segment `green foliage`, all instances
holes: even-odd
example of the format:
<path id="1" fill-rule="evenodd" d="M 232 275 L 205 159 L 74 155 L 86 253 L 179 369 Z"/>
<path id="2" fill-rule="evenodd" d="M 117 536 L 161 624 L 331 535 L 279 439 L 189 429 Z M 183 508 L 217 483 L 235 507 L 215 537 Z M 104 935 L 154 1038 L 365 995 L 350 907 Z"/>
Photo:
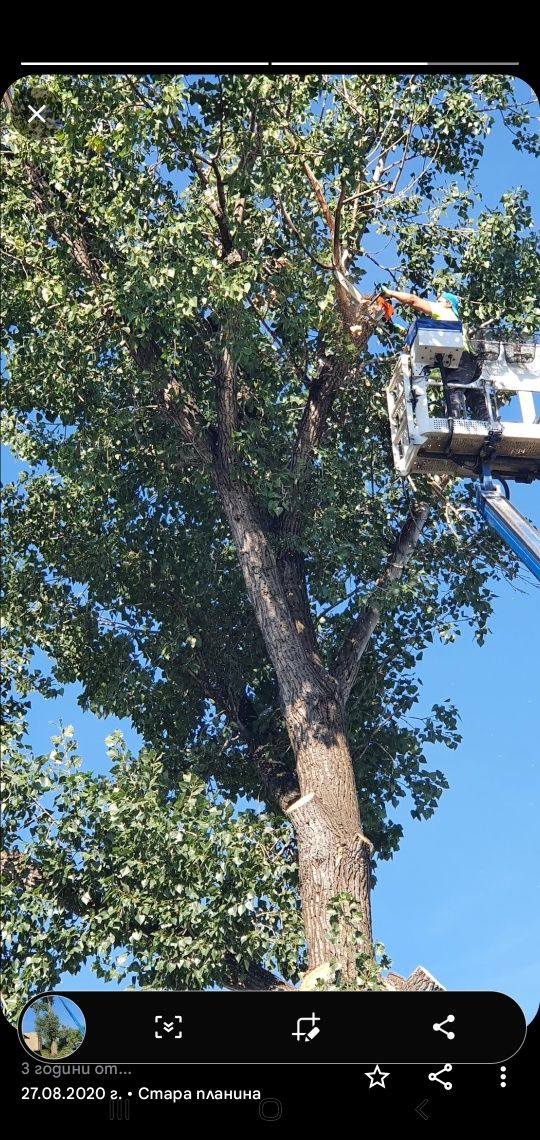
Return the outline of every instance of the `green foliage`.
<path id="1" fill-rule="evenodd" d="M 297 898 L 295 853 L 290 826 L 267 812 L 235 811 L 233 804 L 188 771 L 184 773 L 173 791 L 164 777 L 160 756 L 144 748 L 137 758 L 129 754 L 119 732 L 107 738 L 111 775 L 99 776 L 83 769 L 71 725 L 55 737 L 49 756 L 34 756 L 28 748 L 14 747 L 4 768 L 4 848 L 18 853 L 20 874 L 7 879 L 2 898 L 6 955 L 3 986 L 10 1011 L 17 1011 L 31 993 L 58 985 L 62 971 L 76 972 L 88 960 L 99 977 L 154 989 L 197 989 L 225 982 L 225 951 L 245 968 L 253 961 L 262 961 L 294 979 L 303 960 L 303 935 Z M 29 879 L 35 867 L 40 874 Z"/>
<path id="2" fill-rule="evenodd" d="M 79 1029 L 75 1027 L 71 1027 L 61 1026 L 58 1039 L 59 1043 L 59 1047 L 57 1056 L 60 1057 L 68 1056 L 76 1050 L 82 1042 L 84 1036 Z"/>
<path id="3" fill-rule="evenodd" d="M 352 895 L 347 892 L 341 892 L 330 901 L 328 906 L 330 941 L 340 948 L 340 957 L 343 955 L 343 946 L 351 948 L 356 970 L 355 977 L 344 979 L 343 971 L 337 958 L 330 963 L 331 971 L 324 983 L 318 984 L 317 988 L 356 992 L 360 990 L 380 991 L 384 989 L 381 979 L 381 971 L 389 968 L 391 963 L 381 943 L 375 943 L 370 947 L 366 947 L 362 934 L 362 909 Z"/>
<path id="4" fill-rule="evenodd" d="M 14 87 L 15 115 L 4 124 L 11 157 L 3 184 L 5 375 L 4 441 L 26 465 L 18 481 L 4 488 L 6 713 L 13 726 L 8 841 L 42 863 L 53 890 L 8 888 L 23 921 L 9 936 L 10 984 L 20 996 L 93 958 L 103 977 L 136 978 L 139 984 L 168 988 L 219 983 L 224 954 L 275 962 L 284 975 L 295 978 L 302 952 L 290 832 L 271 807 L 262 816 L 232 810 L 238 795 L 262 796 L 260 775 L 242 731 L 241 709 L 247 702 L 256 746 L 292 765 L 275 684 L 211 476 L 157 405 L 160 382 L 155 363 L 191 393 L 208 428 L 215 427 L 214 370 L 221 328 L 225 328 L 243 394 L 233 459 L 280 551 L 276 524 L 291 502 L 290 454 L 302 411 L 322 356 L 345 351 L 329 272 L 331 241 L 305 170 L 306 161 L 333 210 L 343 185 L 352 201 L 342 211 L 342 239 L 350 251 L 350 276 L 361 284 L 372 250 L 390 241 L 396 280 L 403 286 L 450 286 L 461 295 L 469 324 L 495 319 L 528 333 L 534 326 L 538 247 L 524 190 L 509 190 L 495 210 L 483 210 L 474 182 L 494 118 L 503 116 L 517 148 L 538 153 L 538 138 L 508 76 L 298 76 L 56 76 L 20 79 Z M 380 858 L 392 857 L 403 830 L 389 814 L 405 798 L 415 818 L 430 817 L 447 782 L 443 772 L 427 767 L 430 744 L 458 745 L 458 713 L 446 699 L 418 718 L 423 651 L 436 639 L 451 641 L 467 626 L 481 644 L 488 631 L 494 577 L 518 573 L 515 561 L 474 519 L 470 489 L 456 482 L 442 491 L 418 476 L 416 488 L 433 508 L 421 547 L 400 581 L 380 595 L 381 619 L 348 704 L 348 723 L 363 822 Z M 301 498 L 301 535 L 288 538 L 303 557 L 322 659 L 331 667 L 349 623 L 367 602 L 410 506 L 411 487 L 394 476 L 383 389 L 402 336 L 395 328 L 351 366 Z M 50 696 L 78 680 L 83 709 L 130 718 L 146 744 L 136 761 L 113 741 L 111 777 L 92 776 L 76 766 L 64 733 L 49 758 L 33 757 L 24 746 L 25 717 L 32 691 Z M 209 202 L 218 192 L 212 156 L 218 155 L 234 259 L 223 255 Z M 57 126 L 53 132 L 27 132 L 18 109 L 25 100 L 47 102 Z M 83 911 L 73 916 L 57 901 L 71 880 Z M 389 170 L 375 189 L 372 176 L 381 154 Z M 90 270 L 81 265 L 81 240 L 90 256 Z"/>

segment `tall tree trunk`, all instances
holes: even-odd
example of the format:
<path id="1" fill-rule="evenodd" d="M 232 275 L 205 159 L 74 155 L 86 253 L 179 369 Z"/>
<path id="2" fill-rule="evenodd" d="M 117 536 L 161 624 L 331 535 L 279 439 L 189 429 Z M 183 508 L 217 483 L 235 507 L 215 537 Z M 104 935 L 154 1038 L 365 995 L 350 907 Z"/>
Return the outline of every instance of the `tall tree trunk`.
<path id="1" fill-rule="evenodd" d="M 364 952 L 371 951 L 370 872 L 372 845 L 363 834 L 351 758 L 347 740 L 344 708 L 336 679 L 306 652 L 293 620 L 273 549 L 249 493 L 217 457 L 214 466 L 214 477 L 238 553 L 246 587 L 276 673 L 284 719 L 296 760 L 300 797 L 292 798 L 289 790 L 280 803 L 294 826 L 298 846 L 301 901 L 304 920 L 310 969 L 335 957 L 346 979 L 354 978 L 356 952 L 345 929 L 334 944 L 330 939 L 328 903 L 341 892 L 349 893 L 361 909 L 361 931 Z"/>
<path id="2" fill-rule="evenodd" d="M 329 902 L 344 891 L 357 903 L 361 914 L 359 932 L 362 936 L 362 949 L 370 953 L 372 939 L 370 893 L 370 868 L 372 845 L 362 832 L 359 808 L 350 753 L 347 741 L 343 706 L 338 699 L 322 691 L 316 698 L 299 696 L 295 708 L 286 710 L 285 717 L 289 734 L 295 753 L 301 797 L 290 806 L 287 813 L 293 824 L 298 844 L 300 888 L 308 951 L 308 965 L 310 969 L 333 958 L 338 961 L 345 979 L 350 980 L 355 976 L 357 950 L 344 921 L 334 944 L 329 937 Z"/>

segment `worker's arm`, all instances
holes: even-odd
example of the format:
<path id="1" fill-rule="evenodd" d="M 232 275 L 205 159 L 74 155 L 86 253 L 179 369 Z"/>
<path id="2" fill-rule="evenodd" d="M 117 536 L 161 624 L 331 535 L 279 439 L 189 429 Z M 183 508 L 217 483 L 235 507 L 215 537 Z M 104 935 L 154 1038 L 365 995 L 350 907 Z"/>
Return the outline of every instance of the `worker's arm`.
<path id="1" fill-rule="evenodd" d="M 386 296 L 394 297 L 400 303 L 408 305 L 414 309 L 427 315 L 432 316 L 434 312 L 434 307 L 433 303 L 423 299 L 414 294 L 391 290 L 385 287 L 383 291 Z"/>

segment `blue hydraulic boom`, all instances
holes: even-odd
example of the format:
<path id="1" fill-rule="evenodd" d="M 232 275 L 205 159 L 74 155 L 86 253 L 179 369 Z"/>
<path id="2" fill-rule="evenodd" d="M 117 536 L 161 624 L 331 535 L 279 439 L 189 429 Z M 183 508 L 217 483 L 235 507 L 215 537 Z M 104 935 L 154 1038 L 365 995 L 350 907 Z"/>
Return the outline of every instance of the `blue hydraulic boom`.
<path id="1" fill-rule="evenodd" d="M 492 479 L 490 468 L 484 464 L 482 481 L 476 482 L 476 504 L 477 508 L 490 527 L 495 530 L 533 574 L 540 581 L 540 532 L 530 523 L 521 514 L 501 492 Z"/>

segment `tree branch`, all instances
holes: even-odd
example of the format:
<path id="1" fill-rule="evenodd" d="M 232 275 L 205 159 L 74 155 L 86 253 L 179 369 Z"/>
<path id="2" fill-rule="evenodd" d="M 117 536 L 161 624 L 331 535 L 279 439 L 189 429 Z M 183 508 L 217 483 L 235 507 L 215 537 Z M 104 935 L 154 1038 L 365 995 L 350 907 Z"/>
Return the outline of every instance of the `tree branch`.
<path id="1" fill-rule="evenodd" d="M 314 264 L 326 271 L 331 271 L 332 265 L 324 262 L 317 258 L 309 249 L 305 243 L 298 229 L 294 223 L 283 202 L 278 194 L 277 200 L 280 209 L 287 225 L 291 231 L 296 237 L 302 249 Z"/>
<path id="2" fill-rule="evenodd" d="M 190 160 L 203 188 L 205 202 L 216 223 L 222 248 L 222 255 L 224 259 L 231 255 L 234 245 L 226 214 L 223 184 L 219 176 L 219 183 L 216 176 L 217 192 L 217 199 L 210 188 L 209 179 L 202 166 L 200 157 L 195 152 L 190 151 Z M 210 163 L 215 175 L 218 170 L 216 161 Z"/>
<path id="3" fill-rule="evenodd" d="M 322 437 L 334 401 L 342 385 L 350 365 L 347 359 L 330 359 L 324 363 L 318 376 L 312 381 L 293 447 L 289 468 L 293 477 L 297 481 L 301 479 L 306 467 Z"/>
<path id="4" fill-rule="evenodd" d="M 329 208 L 320 185 L 307 161 L 303 160 L 302 165 L 314 193 L 324 219 L 332 236 L 334 235 L 335 225 L 335 220 Z"/>
<path id="5" fill-rule="evenodd" d="M 281 572 L 285 593 L 295 628 L 306 653 L 311 662 L 322 669 L 322 662 L 307 591 L 304 556 L 302 552 L 286 544 L 291 535 L 299 535 L 300 525 L 298 511 L 287 511 L 282 520 L 280 534 L 282 546 L 278 554 L 278 565 Z"/>
<path id="6" fill-rule="evenodd" d="M 341 97 L 348 107 L 357 115 L 360 127 L 363 131 L 365 123 L 364 117 L 360 109 L 351 97 L 346 85 L 345 77 L 342 77 L 342 90 Z M 381 109 L 378 97 L 373 89 L 366 80 L 364 84 L 374 97 L 376 105 L 377 115 L 377 123 L 375 127 L 370 127 L 373 137 L 377 136 L 379 132 L 381 123 Z"/>
<path id="7" fill-rule="evenodd" d="M 401 530 L 392 554 L 372 594 L 372 600 L 359 617 L 352 622 L 346 635 L 332 672 L 338 682 L 343 704 L 347 701 L 355 681 L 363 654 L 380 619 L 380 611 L 375 600 L 388 584 L 400 578 L 419 541 L 429 514 L 429 507 L 425 504 L 421 503 L 413 506 Z"/>
<path id="8" fill-rule="evenodd" d="M 338 267 L 343 270 L 344 266 L 344 254 L 341 247 L 340 240 L 341 217 L 346 193 L 344 180 L 341 185 L 340 193 L 336 207 L 335 215 L 333 239 L 333 260 L 334 268 Z"/>
<path id="9" fill-rule="evenodd" d="M 312 382 L 309 394 L 298 429 L 289 464 L 292 486 L 289 506 L 281 518 L 279 531 L 281 544 L 278 560 L 289 606 L 295 627 L 310 660 L 318 666 L 322 666 L 307 590 L 303 556 L 293 543 L 301 534 L 301 523 L 298 505 L 307 481 L 311 474 L 309 464 L 314 452 L 322 437 L 331 409 L 348 369 L 348 361 L 333 360 L 324 364 L 316 380 Z"/>
<path id="10" fill-rule="evenodd" d="M 271 548 L 265 533 L 265 529 L 251 499 L 251 494 L 233 474 L 230 447 L 232 436 L 238 425 L 238 407 L 236 395 L 235 368 L 226 346 L 222 350 L 215 374 L 217 417 L 217 430 L 214 453 L 214 472 L 216 485 L 223 503 L 225 492 L 227 504 L 236 502 L 235 515 L 236 524 L 240 501 L 244 504 L 242 510 L 251 516 L 252 525 L 259 532 L 257 540 L 253 531 L 250 543 L 258 543 L 263 537 L 268 553 Z M 317 648 L 315 634 L 308 602 L 304 576 L 299 571 L 298 566 L 301 556 L 285 549 L 274 559 L 278 582 L 298 639 L 311 662 L 322 669 L 322 664 Z M 276 583 L 275 579 L 271 590 L 275 595 Z M 275 785 L 273 791 L 274 796 L 279 792 Z M 271 569 L 266 558 L 267 570 Z"/>
<path id="11" fill-rule="evenodd" d="M 228 348 L 224 346 L 220 353 L 214 377 L 215 385 L 217 416 L 217 446 L 220 465 L 229 470 L 231 459 L 230 446 L 233 434 L 238 428 L 238 405 L 236 393 L 236 367 L 231 358 Z"/>
<path id="12" fill-rule="evenodd" d="M 220 138 L 220 145 L 216 154 L 210 160 L 193 150 L 189 151 L 189 158 L 205 193 L 205 201 L 216 222 L 221 242 L 224 258 L 231 254 L 234 245 L 227 217 L 226 201 L 223 182 L 217 161 L 222 148 L 223 141 L 221 133 Z M 183 149 L 179 142 L 174 123 L 171 128 L 167 122 L 163 122 L 163 126 L 166 133 L 179 152 L 183 155 Z M 203 168 L 205 164 L 213 170 L 216 181 L 217 200 L 213 195 L 210 189 L 209 178 Z M 127 82 L 138 97 L 151 109 L 151 105 L 135 83 L 130 77 L 126 76 Z"/>
<path id="13" fill-rule="evenodd" d="M 292 615 L 278 563 L 266 526 L 249 489 L 240 478 L 235 478 L 227 461 L 223 462 L 221 450 L 216 442 L 213 460 L 213 473 L 215 485 L 235 544 L 248 595 L 277 678 L 283 711 L 296 702 L 298 693 L 304 685 L 334 693 L 335 681 L 314 660 L 310 660 Z"/>

